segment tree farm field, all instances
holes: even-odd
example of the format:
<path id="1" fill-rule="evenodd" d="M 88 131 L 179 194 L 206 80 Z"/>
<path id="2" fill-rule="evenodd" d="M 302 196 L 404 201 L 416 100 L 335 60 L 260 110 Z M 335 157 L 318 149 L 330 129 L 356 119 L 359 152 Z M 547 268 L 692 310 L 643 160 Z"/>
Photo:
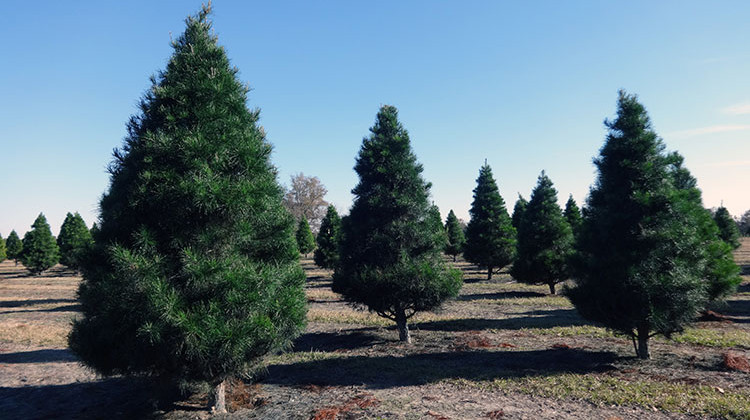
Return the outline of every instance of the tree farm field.
<path id="1" fill-rule="evenodd" d="M 233 380 L 228 390 L 229 413 L 215 418 L 374 419 L 535 419 L 750 418 L 750 375 L 741 361 L 750 357 L 750 238 L 746 238 L 734 257 L 743 270 L 743 283 L 714 320 L 698 322 L 670 340 L 656 337 L 652 345 L 652 360 L 636 360 L 632 342 L 582 320 L 564 296 L 550 296 L 547 286 L 527 286 L 512 281 L 505 268 L 489 282 L 484 272 L 460 259 L 453 265 L 463 271 L 464 285 L 458 297 L 447 302 L 439 312 L 417 314 L 410 322 L 413 344 L 400 343 L 394 323 L 351 307 L 331 290 L 331 271 L 317 268 L 309 258 L 301 261 L 307 274 L 308 326 L 288 352 L 269 356 L 255 381 Z M 101 378 L 82 366 L 65 347 L 71 320 L 79 314 L 76 293 L 81 277 L 59 265 L 34 278 L 19 264 L 0 262 L 0 418 L 209 418 L 213 415 L 204 408 L 209 395 L 196 392 L 166 408 L 155 408 L 152 388 L 141 378 Z"/>

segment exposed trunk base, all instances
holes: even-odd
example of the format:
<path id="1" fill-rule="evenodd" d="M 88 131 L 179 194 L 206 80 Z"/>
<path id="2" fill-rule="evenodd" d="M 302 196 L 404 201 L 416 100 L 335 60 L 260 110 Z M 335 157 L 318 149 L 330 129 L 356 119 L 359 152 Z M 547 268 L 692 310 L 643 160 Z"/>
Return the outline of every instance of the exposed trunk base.
<path id="1" fill-rule="evenodd" d="M 406 316 L 405 311 L 401 310 L 396 315 L 396 321 L 399 332 L 399 337 L 400 341 L 409 344 L 411 343 L 411 338 Z"/>
<path id="2" fill-rule="evenodd" d="M 226 406 L 225 394 L 226 380 L 222 380 L 220 383 L 215 386 L 212 395 L 212 411 L 215 413 L 227 413 Z"/>
<path id="3" fill-rule="evenodd" d="M 649 328 L 644 326 L 639 326 L 637 331 L 638 339 L 637 356 L 641 359 L 650 359 L 649 342 Z"/>
<path id="4" fill-rule="evenodd" d="M 488 267 L 488 271 L 487 280 L 491 280 L 492 278 L 493 271 L 493 267 L 489 266 L 491 267 Z"/>
<path id="5" fill-rule="evenodd" d="M 549 288 L 551 296 L 552 295 L 556 295 L 556 287 L 555 283 L 548 283 Z"/>

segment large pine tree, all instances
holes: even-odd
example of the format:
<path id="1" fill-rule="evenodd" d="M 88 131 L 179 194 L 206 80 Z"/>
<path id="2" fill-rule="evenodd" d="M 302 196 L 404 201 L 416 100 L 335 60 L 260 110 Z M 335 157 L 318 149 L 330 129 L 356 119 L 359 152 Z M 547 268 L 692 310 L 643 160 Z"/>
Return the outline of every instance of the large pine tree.
<path id="1" fill-rule="evenodd" d="M 60 262 L 64 265 L 75 270 L 79 270 L 84 257 L 93 244 L 92 236 L 84 221 L 78 212 L 74 214 L 68 213 L 62 225 L 57 239 L 57 243 L 60 250 Z"/>
<path id="2" fill-rule="evenodd" d="M 314 258 L 315 264 L 323 268 L 333 269 L 339 260 L 339 246 L 340 238 L 341 220 L 336 209 L 333 205 L 329 205 L 327 212 L 321 223 L 320 230 L 316 238 L 317 246 L 314 253 Z"/>
<path id="3" fill-rule="evenodd" d="M 369 137 L 364 139 L 354 168 L 361 180 L 353 190 L 355 199 L 349 215 L 342 220 L 342 231 L 340 260 L 333 277 L 333 290 L 344 295 L 348 301 L 365 305 L 378 315 L 396 322 L 401 341 L 411 342 L 407 320 L 416 313 L 436 308 L 446 299 L 456 295 L 461 285 L 460 271 L 447 268 L 442 259 L 442 239 L 444 235 L 441 222 L 435 224 L 430 214 L 429 192 L 430 186 L 421 176 L 423 169 L 412 152 L 408 134 L 399 121 L 396 107 L 386 105 L 381 108 Z"/>
<path id="4" fill-rule="evenodd" d="M 25 234 L 23 240 L 23 248 L 19 259 L 22 263 L 33 275 L 37 275 L 58 263 L 59 259 L 59 249 L 45 216 L 41 212 L 32 225 L 32 229 Z"/>
<path id="5" fill-rule="evenodd" d="M 557 203 L 557 193 L 550 178 L 542 171 L 530 200 L 523 214 L 518 230 L 517 255 L 511 270 L 511 274 L 517 281 L 529 284 L 547 284 L 552 295 L 556 294 L 555 285 L 567 279 L 569 274 L 568 263 L 573 251 L 573 237 L 571 228 Z"/>
<path id="6" fill-rule="evenodd" d="M 500 194 L 490 166 L 486 162 L 480 170 L 470 211 L 471 218 L 466 231 L 466 244 L 464 248 L 464 258 L 468 261 L 488 269 L 488 279 L 492 278 L 494 268 L 501 268 L 514 261 L 516 250 L 516 230 L 513 226 L 504 201 Z"/>
<path id="7" fill-rule="evenodd" d="M 457 255 L 462 252 L 466 241 L 464 233 L 459 221 L 452 209 L 451 209 L 446 219 L 445 230 L 446 228 L 448 242 L 445 248 L 445 253 L 452 256 L 455 263 Z"/>
<path id="8" fill-rule="evenodd" d="M 22 241 L 19 237 L 15 230 L 12 230 L 5 242 L 6 246 L 7 259 L 13 259 L 16 265 L 18 264 L 18 259 L 19 259 L 23 249 L 23 245 Z"/>
<path id="9" fill-rule="evenodd" d="M 246 108 L 248 88 L 239 78 L 212 31 L 207 5 L 195 16 L 187 18 L 185 32 L 173 42 L 174 52 L 165 71 L 160 72 L 140 103 L 140 114 L 131 118 L 123 148 L 115 152 L 110 168 L 110 186 L 100 202 L 101 215 L 93 251 L 83 266 L 84 280 L 79 291 L 83 317 L 75 322 L 68 343 L 84 363 L 103 374 L 143 374 L 181 381 L 213 384 L 215 411 L 224 411 L 224 385 L 227 378 L 251 371 L 265 354 L 288 346 L 303 327 L 305 316 L 304 278 L 294 238 L 294 221 L 282 205 L 282 191 L 270 158 L 272 149 L 258 123 L 259 111 Z"/>
<path id="10" fill-rule="evenodd" d="M 695 224 L 704 209 L 689 197 L 695 191 L 677 188 L 674 175 L 670 171 L 670 159 L 664 152 L 664 145 L 653 129 L 645 109 L 634 96 L 620 90 L 616 120 L 604 122 L 610 131 L 595 163 L 600 174 L 588 197 L 584 221 L 578 243 L 578 262 L 575 275 L 576 285 L 567 291 L 571 300 L 584 317 L 601 323 L 614 330 L 632 337 L 639 358 L 649 358 L 648 340 L 657 333 L 668 336 L 683 329 L 705 305 L 707 300 L 705 276 L 709 259 L 701 235 L 696 232 Z"/>

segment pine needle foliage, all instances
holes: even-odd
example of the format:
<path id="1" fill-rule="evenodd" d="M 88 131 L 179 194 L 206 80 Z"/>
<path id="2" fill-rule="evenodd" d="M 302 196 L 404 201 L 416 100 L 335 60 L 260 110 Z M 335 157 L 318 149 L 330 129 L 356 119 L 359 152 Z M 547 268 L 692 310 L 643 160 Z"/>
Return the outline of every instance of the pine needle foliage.
<path id="1" fill-rule="evenodd" d="M 23 248 L 19 259 L 26 268 L 34 275 L 38 275 L 42 272 L 54 266 L 59 260 L 59 249 L 45 216 L 41 212 L 32 225 L 32 229 L 25 234 L 23 240 Z"/>
<path id="2" fill-rule="evenodd" d="M 736 223 L 726 208 L 722 206 L 715 211 L 714 220 L 718 226 L 720 238 L 734 249 L 740 248 L 739 236 L 740 238 L 740 233 Z"/>
<path id="3" fill-rule="evenodd" d="M 333 205 L 329 205 L 327 212 L 321 223 L 321 227 L 316 239 L 317 246 L 314 253 L 314 260 L 316 265 L 323 268 L 333 269 L 336 265 L 339 259 L 339 247 L 341 231 L 341 219 L 336 209 Z"/>
<path id="4" fill-rule="evenodd" d="M 410 342 L 407 320 L 417 312 L 431 310 L 439 306 L 446 299 L 457 295 L 462 283 L 460 273 L 446 266 L 442 259 L 444 231 L 441 220 L 436 224 L 430 215 L 431 206 L 428 200 L 430 186 L 421 176 L 423 168 L 412 151 L 408 134 L 398 119 L 396 107 L 386 105 L 380 109 L 370 135 L 364 139 L 354 168 L 360 179 L 359 183 L 352 191 L 355 197 L 349 216 L 343 218 L 339 263 L 333 277 L 333 291 L 342 294 L 350 302 L 364 305 L 380 316 L 395 321 L 402 341 Z"/>
<path id="5" fill-rule="evenodd" d="M 6 242 L 2 237 L 0 234 L 0 262 L 4 261 L 7 257 L 6 246 Z"/>
<path id="6" fill-rule="evenodd" d="M 581 212 L 571 193 L 566 203 L 565 208 L 563 212 L 564 216 L 571 228 L 573 233 L 574 237 L 577 237 L 582 225 L 582 217 Z"/>
<path id="7" fill-rule="evenodd" d="M 462 252 L 466 241 L 463 230 L 460 225 L 459 221 L 454 212 L 451 209 L 446 220 L 445 227 L 447 235 L 447 244 L 445 248 L 445 253 L 452 256 L 455 263 L 457 255 Z"/>
<path id="8" fill-rule="evenodd" d="M 547 284 L 551 294 L 556 294 L 555 286 L 569 277 L 568 261 L 573 253 L 573 237 L 571 228 L 557 203 L 557 193 L 550 178 L 542 170 L 520 223 L 518 231 L 517 255 L 511 270 L 512 277 L 520 282 L 530 284 Z"/>
<path id="9" fill-rule="evenodd" d="M 589 195 L 579 240 L 575 276 L 576 285 L 567 290 L 567 294 L 582 316 L 633 338 L 637 355 L 641 358 L 650 358 L 648 346 L 650 337 L 660 334 L 668 337 L 684 328 L 707 303 L 705 274 L 709 260 L 699 221 L 704 210 L 695 200 L 696 189 L 678 188 L 675 173 L 670 168 L 670 158 L 664 153 L 664 145 L 652 128 L 647 112 L 634 96 L 620 90 L 616 120 L 604 122 L 610 131 L 596 161 L 599 175 Z"/>
<path id="10" fill-rule="evenodd" d="M 23 243 L 18 235 L 15 230 L 12 230 L 5 242 L 6 246 L 7 259 L 13 259 L 15 262 L 17 264 L 23 249 Z"/>
<path id="11" fill-rule="evenodd" d="M 301 254 L 305 255 L 314 250 L 315 246 L 315 238 L 312 232 L 309 224 L 303 216 L 297 225 L 296 234 L 296 241 L 298 249 Z"/>
<path id="12" fill-rule="evenodd" d="M 80 214 L 77 211 L 75 214 L 67 213 L 66 217 L 62 225 L 57 239 L 57 243 L 60 250 L 60 262 L 71 269 L 78 270 L 86 254 L 90 250 L 93 245 L 93 240 L 90 232 Z"/>
<path id="13" fill-rule="evenodd" d="M 485 163 L 480 170 L 470 211 L 471 218 L 466 230 L 466 244 L 464 248 L 464 258 L 468 261 L 488 269 L 488 279 L 492 278 L 494 268 L 501 268 L 509 264 L 514 260 L 516 251 L 516 230 L 513 226 L 489 164 Z"/>
<path id="14" fill-rule="evenodd" d="M 516 202 L 514 206 L 513 212 L 511 218 L 511 223 L 514 228 L 518 230 L 525 210 L 528 204 L 528 202 L 520 193 Z"/>
<path id="15" fill-rule="evenodd" d="M 124 146 L 115 152 L 110 168 L 110 185 L 100 202 L 100 217 L 93 251 L 83 266 L 84 280 L 79 290 L 83 317 L 74 323 L 68 344 L 84 363 L 102 374 L 145 374 L 181 381 L 210 383 L 222 390 L 225 378 L 250 372 L 265 354 L 287 347 L 303 328 L 305 316 L 304 277 L 294 237 L 294 221 L 282 205 L 282 191 L 270 158 L 272 149 L 258 123 L 259 110 L 249 110 L 246 105 L 248 87 L 240 82 L 223 48 L 218 45 L 209 20 L 210 6 L 206 6 L 197 15 L 186 18 L 186 30 L 173 44 L 174 52 L 165 69 L 152 79 L 152 86 L 140 101 L 140 113 L 130 119 Z"/>

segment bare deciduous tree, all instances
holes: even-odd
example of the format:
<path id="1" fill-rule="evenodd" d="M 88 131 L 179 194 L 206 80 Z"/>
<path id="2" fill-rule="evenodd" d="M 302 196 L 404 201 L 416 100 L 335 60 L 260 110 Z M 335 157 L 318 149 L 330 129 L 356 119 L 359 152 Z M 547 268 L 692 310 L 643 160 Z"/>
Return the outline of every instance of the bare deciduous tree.
<path id="1" fill-rule="evenodd" d="M 308 220 L 312 232 L 316 234 L 319 231 L 322 220 L 326 213 L 329 204 L 324 198 L 328 190 L 324 187 L 319 178 L 315 177 L 308 177 L 301 173 L 290 176 L 290 185 L 285 192 L 284 201 L 285 206 L 298 222 L 303 217 Z"/>

